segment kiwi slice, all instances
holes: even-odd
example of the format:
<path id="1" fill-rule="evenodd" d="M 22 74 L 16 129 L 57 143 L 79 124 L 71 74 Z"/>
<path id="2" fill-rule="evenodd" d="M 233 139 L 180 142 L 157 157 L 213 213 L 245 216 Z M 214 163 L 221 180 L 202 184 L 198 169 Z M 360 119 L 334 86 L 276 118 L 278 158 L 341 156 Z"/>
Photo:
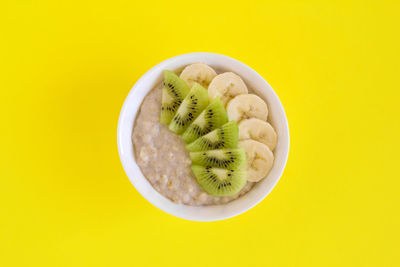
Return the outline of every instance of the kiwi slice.
<path id="1" fill-rule="evenodd" d="M 247 181 L 247 175 L 246 171 L 242 170 L 225 169 L 207 166 L 192 165 L 192 170 L 200 186 L 209 194 L 215 196 L 232 196 L 237 194 L 245 185 Z"/>
<path id="2" fill-rule="evenodd" d="M 226 149 L 214 150 L 195 152 L 190 152 L 190 156 L 192 163 L 198 165 L 216 167 L 220 168 L 235 169 L 235 170 L 240 169 L 245 165 L 246 161 L 246 156 L 245 151 L 241 148 L 236 148 L 232 149 Z"/>
<path id="3" fill-rule="evenodd" d="M 228 116 L 226 111 L 222 104 L 222 103 L 218 96 L 211 101 L 211 102 L 192 123 L 188 127 L 183 134 L 182 138 L 186 143 L 190 143 L 202 136 L 210 132 L 216 128 L 228 122 Z"/>
<path id="4" fill-rule="evenodd" d="M 169 129 L 177 134 L 183 133 L 189 125 L 190 125 L 209 103 L 208 91 L 196 82 L 183 100 L 182 104 L 179 107 L 176 113 L 171 121 L 169 125 Z"/>
<path id="5" fill-rule="evenodd" d="M 176 74 L 168 70 L 164 70 L 164 79 L 162 93 L 162 101 L 160 117 L 160 122 L 163 124 L 169 124 L 183 100 L 190 90 L 188 86 L 185 81 L 179 78 Z"/>
<path id="6" fill-rule="evenodd" d="M 220 149 L 229 148 L 236 148 L 238 143 L 238 127 L 235 121 L 229 121 L 229 122 L 216 129 L 201 137 L 197 139 L 193 142 L 185 146 L 188 150 L 192 152 L 196 151 L 200 151 Z"/>

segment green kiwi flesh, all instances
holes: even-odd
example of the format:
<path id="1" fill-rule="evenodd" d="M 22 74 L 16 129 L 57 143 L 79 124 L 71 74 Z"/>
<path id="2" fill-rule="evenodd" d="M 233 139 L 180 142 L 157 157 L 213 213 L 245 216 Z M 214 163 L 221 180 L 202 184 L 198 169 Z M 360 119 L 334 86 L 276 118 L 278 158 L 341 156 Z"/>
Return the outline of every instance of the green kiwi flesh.
<path id="1" fill-rule="evenodd" d="M 225 149 L 204 151 L 194 152 L 190 152 L 190 156 L 192 163 L 196 165 L 207 166 L 237 170 L 243 168 L 246 162 L 246 156 L 245 151 L 241 148 L 235 148 L 233 149 Z"/>
<path id="2" fill-rule="evenodd" d="M 180 79 L 176 74 L 171 71 L 165 70 L 164 73 L 164 79 L 162 93 L 162 100 L 160 116 L 160 123 L 165 124 L 169 124 L 182 102 L 185 97 L 188 93 L 190 89 L 184 80 Z"/>
<path id="3" fill-rule="evenodd" d="M 217 168 L 213 167 L 207 166 L 192 165 L 192 170 L 200 186 L 209 194 L 215 196 L 233 196 L 237 194 L 245 185 L 247 181 L 247 175 L 245 170 L 238 170 Z"/>
<path id="4" fill-rule="evenodd" d="M 221 149 L 228 148 L 236 148 L 238 144 L 238 127 L 235 121 L 229 121 L 229 122 L 201 137 L 189 144 L 185 147 L 191 152 L 200 151 Z"/>
<path id="5" fill-rule="evenodd" d="M 216 128 L 228 122 L 228 116 L 226 111 L 219 97 L 215 97 L 211 102 L 192 123 L 188 127 L 183 134 L 182 138 L 186 143 L 190 143 L 202 136 L 210 132 Z"/>
<path id="6" fill-rule="evenodd" d="M 209 103 L 208 91 L 200 85 L 195 83 L 189 92 L 183 100 L 176 113 L 171 121 L 169 125 L 169 129 L 177 134 L 182 134 L 186 129 L 196 118 L 203 110 L 203 109 L 207 107 Z"/>

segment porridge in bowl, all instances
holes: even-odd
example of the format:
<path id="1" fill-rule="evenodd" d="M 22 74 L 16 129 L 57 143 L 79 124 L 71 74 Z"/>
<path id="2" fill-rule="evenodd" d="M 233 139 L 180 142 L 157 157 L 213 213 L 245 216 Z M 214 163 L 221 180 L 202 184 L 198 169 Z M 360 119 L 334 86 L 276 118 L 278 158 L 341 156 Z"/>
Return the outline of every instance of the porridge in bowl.
<path id="1" fill-rule="evenodd" d="M 273 151 L 277 142 L 277 136 L 273 127 L 267 122 L 268 114 L 267 104 L 259 97 L 248 92 L 247 86 L 239 76 L 231 72 L 217 74 L 211 67 L 201 63 L 188 65 L 179 76 L 169 70 L 164 72 L 164 82 L 155 86 L 143 100 L 133 128 L 132 137 L 135 159 L 143 174 L 155 189 L 162 195 L 176 203 L 192 206 L 213 205 L 225 204 L 242 196 L 252 189 L 255 183 L 266 177 L 273 165 L 274 157 Z"/>

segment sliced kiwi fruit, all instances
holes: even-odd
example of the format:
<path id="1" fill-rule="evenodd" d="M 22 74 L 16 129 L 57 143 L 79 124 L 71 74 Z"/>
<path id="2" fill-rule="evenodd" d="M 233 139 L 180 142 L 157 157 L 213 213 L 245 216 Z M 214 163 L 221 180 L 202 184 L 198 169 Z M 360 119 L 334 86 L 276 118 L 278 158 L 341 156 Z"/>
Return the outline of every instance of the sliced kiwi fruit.
<path id="1" fill-rule="evenodd" d="M 190 156 L 192 163 L 196 165 L 216 167 L 220 168 L 235 169 L 235 170 L 240 169 L 245 166 L 246 160 L 246 156 L 245 151 L 241 148 L 236 148 L 232 149 L 224 149 L 204 151 L 194 152 L 190 152 Z"/>
<path id="2" fill-rule="evenodd" d="M 163 124 L 169 124 L 178 109 L 184 98 L 188 93 L 190 89 L 184 80 L 180 79 L 176 74 L 168 70 L 164 70 L 164 79 L 162 93 L 162 101 L 160 117 L 160 122 Z"/>
<path id="3" fill-rule="evenodd" d="M 208 91 L 196 82 L 183 100 L 176 113 L 171 121 L 169 125 L 169 129 L 177 134 L 182 134 L 186 129 L 207 106 L 208 106 L 209 102 Z"/>
<path id="4" fill-rule="evenodd" d="M 210 103 L 192 123 L 188 127 L 183 134 L 182 138 L 186 143 L 190 143 L 202 136 L 210 132 L 216 128 L 228 122 L 228 116 L 226 111 L 222 104 L 221 100 L 216 96 Z"/>
<path id="5" fill-rule="evenodd" d="M 216 129 L 201 137 L 197 139 L 193 142 L 185 146 L 190 152 L 199 151 L 212 150 L 228 148 L 236 148 L 238 143 L 238 127 L 235 121 L 229 121 L 229 122 Z"/>
<path id="6" fill-rule="evenodd" d="M 209 194 L 215 196 L 232 196 L 237 194 L 245 185 L 247 181 L 247 175 L 245 170 L 226 169 L 207 166 L 192 165 L 192 170 L 200 186 Z"/>

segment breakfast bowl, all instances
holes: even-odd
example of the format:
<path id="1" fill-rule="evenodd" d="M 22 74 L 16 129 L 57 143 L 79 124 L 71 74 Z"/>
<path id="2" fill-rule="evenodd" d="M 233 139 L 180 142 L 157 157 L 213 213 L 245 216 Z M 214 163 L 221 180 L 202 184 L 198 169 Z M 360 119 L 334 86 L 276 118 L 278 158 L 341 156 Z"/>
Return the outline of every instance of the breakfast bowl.
<path id="1" fill-rule="evenodd" d="M 211 53 L 191 53 L 173 57 L 162 62 L 152 68 L 138 80 L 129 93 L 123 105 L 118 122 L 117 141 L 120 159 L 127 175 L 133 185 L 142 196 L 155 206 L 165 212 L 183 219 L 198 221 L 214 221 L 226 219 L 243 213 L 256 205 L 268 195 L 278 182 L 283 172 L 288 157 L 289 147 L 289 132 L 287 119 L 282 105 L 278 97 L 270 85 L 254 70 L 237 60 L 223 55 Z M 268 104 L 268 122 L 274 127 L 277 137 L 277 142 L 274 152 L 274 162 L 267 176 L 256 184 L 249 192 L 230 202 L 224 204 L 192 206 L 176 203 L 159 193 L 146 178 L 138 164 L 135 157 L 134 144 L 132 138 L 133 129 L 142 103 L 146 96 L 155 86 L 163 81 L 163 74 L 164 70 L 178 71 L 190 64 L 200 62 L 212 67 L 218 73 L 231 72 L 240 76 L 251 91 L 263 99 Z"/>

